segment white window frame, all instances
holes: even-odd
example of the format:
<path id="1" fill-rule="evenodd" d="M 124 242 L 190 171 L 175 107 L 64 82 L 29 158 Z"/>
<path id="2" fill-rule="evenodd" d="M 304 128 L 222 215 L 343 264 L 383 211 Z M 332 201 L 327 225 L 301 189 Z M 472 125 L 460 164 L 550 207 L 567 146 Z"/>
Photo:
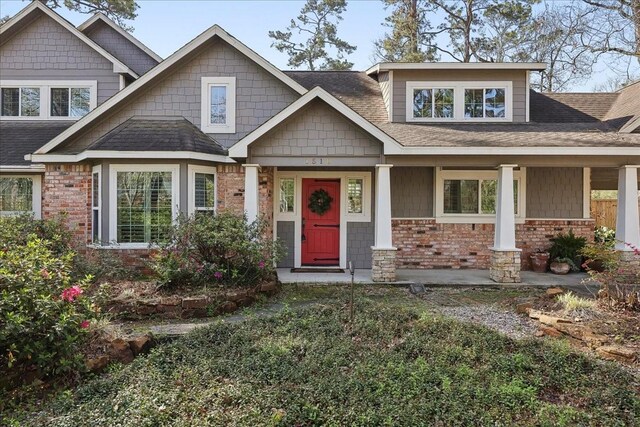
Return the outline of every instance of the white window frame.
<path id="1" fill-rule="evenodd" d="M 9 216 L 18 215 L 26 213 L 32 213 L 35 219 L 41 219 L 42 184 L 42 179 L 41 175 L 23 174 L 1 174 L 0 178 L 28 178 L 32 179 L 32 211 L 0 211 L 0 216 Z"/>
<path id="2" fill-rule="evenodd" d="M 297 177 L 295 173 L 281 172 L 283 173 L 279 173 L 275 179 L 276 187 L 274 203 L 276 212 L 276 220 L 283 221 L 295 221 L 297 215 L 299 211 L 298 200 L 298 190 L 299 186 Z M 280 180 L 283 179 L 292 179 L 294 184 L 294 199 L 293 208 L 294 208 L 292 212 L 280 212 L 280 203 L 281 193 Z"/>
<path id="3" fill-rule="evenodd" d="M 116 242 L 119 248 L 128 249 L 143 249 L 152 246 L 148 243 L 123 243 L 117 242 L 117 176 L 118 172 L 171 172 L 172 176 L 172 218 L 175 222 L 179 215 L 180 191 L 180 164 L 112 164 L 109 168 L 109 226 L 110 240 Z"/>
<path id="4" fill-rule="evenodd" d="M 511 122 L 513 119 L 513 81 L 406 81 L 406 104 L 405 109 L 407 122 L 432 122 L 436 123 L 457 122 Z M 481 117 L 483 118 L 466 118 L 464 114 L 464 95 L 465 89 L 486 89 L 488 88 L 505 89 L 505 117 L 493 118 Z M 454 93 L 454 113 L 453 118 L 420 118 L 413 117 L 413 91 L 420 89 L 453 89 Z"/>
<path id="5" fill-rule="evenodd" d="M 452 213 L 444 213 L 444 180 L 498 180 L 498 172 L 495 170 L 445 170 L 440 167 L 436 167 L 435 192 L 435 217 L 437 223 L 495 223 L 496 214 L 484 214 L 480 213 L 474 214 L 464 213 L 460 214 Z M 518 182 L 518 193 L 517 198 L 518 210 L 515 216 L 516 223 L 524 223 L 526 216 L 526 168 L 522 167 L 514 171 L 514 180 Z"/>
<path id="6" fill-rule="evenodd" d="M 92 244 L 97 244 L 101 243 L 102 239 L 102 165 L 97 165 L 92 168 L 91 208 L 92 212 L 91 218 L 92 222 L 92 234 L 91 233 Z M 97 203 L 94 203 L 93 180 L 97 173 L 98 188 L 98 198 Z M 97 211 L 97 224 L 93 224 L 93 217 L 94 211 Z M 97 242 L 93 240 L 94 233 L 94 229 L 93 227 L 97 227 Z"/>
<path id="7" fill-rule="evenodd" d="M 217 168 L 210 166 L 192 165 L 188 165 L 188 177 L 189 175 L 188 184 L 188 214 L 191 215 L 199 211 L 211 211 L 215 212 L 217 207 L 217 191 L 218 183 Z M 197 173 L 214 175 L 214 206 L 211 208 L 198 208 L 195 204 L 195 177 Z"/>
<path id="8" fill-rule="evenodd" d="M 236 123 L 236 77 L 201 77 L 201 130 L 206 133 L 235 133 Z M 213 124 L 210 122 L 211 86 L 226 86 L 226 124 Z"/>

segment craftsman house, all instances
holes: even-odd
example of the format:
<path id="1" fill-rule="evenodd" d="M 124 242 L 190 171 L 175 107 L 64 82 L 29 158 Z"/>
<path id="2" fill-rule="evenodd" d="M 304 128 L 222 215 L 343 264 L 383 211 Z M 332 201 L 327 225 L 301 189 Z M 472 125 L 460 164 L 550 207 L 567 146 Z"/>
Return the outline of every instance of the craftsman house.
<path id="1" fill-rule="evenodd" d="M 349 260 L 357 267 L 371 269 L 374 281 L 394 281 L 396 268 L 488 268 L 494 281 L 518 282 L 520 268 L 529 269 L 529 253 L 547 246 L 551 236 L 568 229 L 591 238 L 594 224 L 589 209 L 591 189 L 618 189 L 618 240 L 640 246 L 638 207 L 638 166 L 640 162 L 640 82 L 618 92 L 543 94 L 529 90 L 529 75 L 545 69 L 545 63 L 380 63 L 363 72 L 292 72 L 279 70 L 216 24 L 163 60 L 103 15 L 96 15 L 77 28 L 37 1 L 31 4 L 0 28 L 0 210 L 6 213 L 29 211 L 46 218 L 66 211 L 69 226 L 82 245 L 95 250 L 115 250 L 132 260 L 149 252 L 149 243 L 161 239 L 174 218 L 202 211 L 245 211 L 249 219 L 264 218 L 289 250 L 280 267 L 346 267 Z"/>

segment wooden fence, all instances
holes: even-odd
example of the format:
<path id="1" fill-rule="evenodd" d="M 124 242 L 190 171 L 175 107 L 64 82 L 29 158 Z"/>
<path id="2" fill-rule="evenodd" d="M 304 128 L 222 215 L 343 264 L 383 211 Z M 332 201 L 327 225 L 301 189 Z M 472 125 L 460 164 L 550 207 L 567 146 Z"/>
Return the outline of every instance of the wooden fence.
<path id="1" fill-rule="evenodd" d="M 603 226 L 615 229 L 616 225 L 617 203 L 617 199 L 599 199 L 597 200 L 591 199 L 591 218 L 595 219 L 596 226 Z"/>

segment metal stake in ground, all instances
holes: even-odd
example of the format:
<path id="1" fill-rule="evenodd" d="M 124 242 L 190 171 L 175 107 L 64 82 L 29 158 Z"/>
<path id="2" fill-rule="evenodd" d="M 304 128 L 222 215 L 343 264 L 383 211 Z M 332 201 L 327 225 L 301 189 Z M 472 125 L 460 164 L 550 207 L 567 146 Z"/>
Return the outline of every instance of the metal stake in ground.
<path id="1" fill-rule="evenodd" d="M 355 269 L 353 264 L 352 261 L 349 261 L 349 270 L 351 275 L 350 304 L 350 322 L 352 323 L 354 319 L 354 279 Z"/>

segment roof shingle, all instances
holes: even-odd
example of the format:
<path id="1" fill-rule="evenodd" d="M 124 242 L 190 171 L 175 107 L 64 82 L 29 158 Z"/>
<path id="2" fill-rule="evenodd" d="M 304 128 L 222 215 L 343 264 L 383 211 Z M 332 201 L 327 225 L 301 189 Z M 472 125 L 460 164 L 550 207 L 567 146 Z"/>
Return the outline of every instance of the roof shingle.
<path id="1" fill-rule="evenodd" d="M 34 152 L 73 124 L 73 122 L 51 121 L 46 122 L 42 121 L 0 121 L 0 165 L 5 166 L 24 166 L 32 163 L 25 160 L 24 156 Z"/>

